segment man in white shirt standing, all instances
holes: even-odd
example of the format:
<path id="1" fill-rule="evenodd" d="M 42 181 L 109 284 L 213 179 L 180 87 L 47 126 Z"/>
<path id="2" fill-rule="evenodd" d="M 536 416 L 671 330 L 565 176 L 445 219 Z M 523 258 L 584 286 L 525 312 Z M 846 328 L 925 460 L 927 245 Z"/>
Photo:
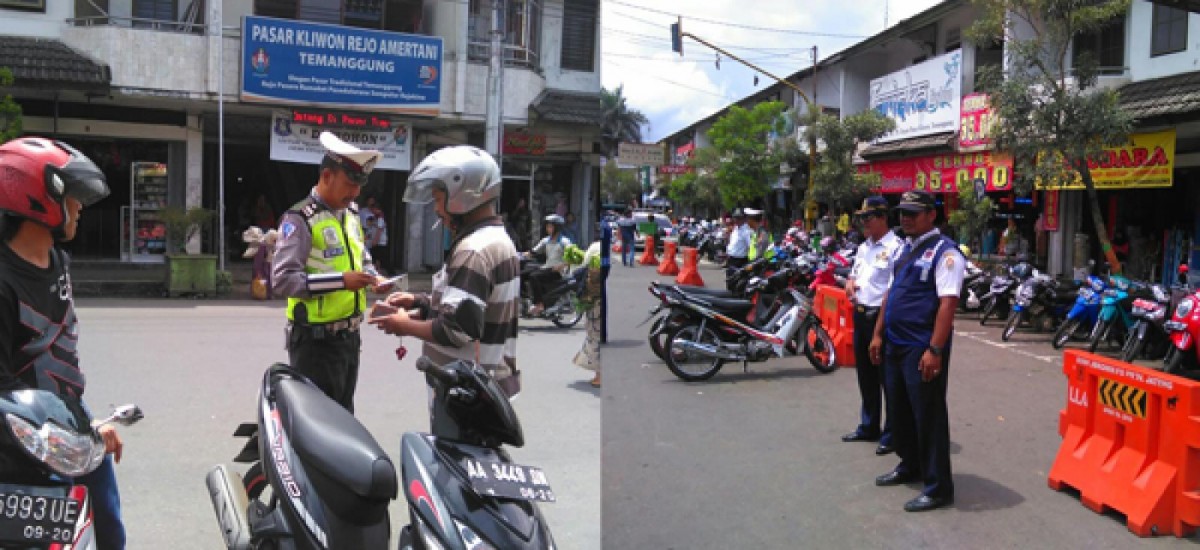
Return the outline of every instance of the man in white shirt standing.
<path id="1" fill-rule="evenodd" d="M 750 246 L 751 230 L 747 224 L 744 213 L 741 209 L 735 209 L 732 214 L 733 222 L 734 227 L 729 238 L 726 251 L 727 255 L 726 267 L 733 268 L 740 268 L 746 265 Z"/>
<path id="2" fill-rule="evenodd" d="M 867 238 L 858 248 L 851 273 L 845 287 L 847 298 L 854 306 L 854 332 L 853 337 L 858 383 L 862 403 L 861 408 L 860 423 L 854 431 L 841 437 L 844 442 L 879 440 L 876 455 L 892 453 L 890 414 L 883 423 L 883 385 L 882 368 L 871 361 L 869 347 L 884 294 L 887 290 L 893 262 L 901 245 L 900 239 L 888 228 L 888 204 L 881 195 L 865 198 L 855 217 Z"/>

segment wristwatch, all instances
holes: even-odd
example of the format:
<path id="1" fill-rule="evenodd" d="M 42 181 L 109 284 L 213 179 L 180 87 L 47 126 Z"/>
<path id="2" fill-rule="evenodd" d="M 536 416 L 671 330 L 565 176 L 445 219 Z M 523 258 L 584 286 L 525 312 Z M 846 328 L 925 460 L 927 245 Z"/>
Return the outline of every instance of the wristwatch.
<path id="1" fill-rule="evenodd" d="M 928 347 L 928 351 L 936 357 L 941 357 L 943 353 L 944 349 L 943 347 L 934 346 L 931 343 Z"/>

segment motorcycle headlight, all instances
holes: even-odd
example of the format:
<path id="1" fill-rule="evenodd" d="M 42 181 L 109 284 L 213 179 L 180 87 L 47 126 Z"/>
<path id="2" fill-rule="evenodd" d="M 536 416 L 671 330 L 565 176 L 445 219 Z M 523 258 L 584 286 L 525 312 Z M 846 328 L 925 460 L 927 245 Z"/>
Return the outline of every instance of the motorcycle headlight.
<path id="1" fill-rule="evenodd" d="M 1194 307 L 1194 301 L 1190 297 L 1181 301 L 1177 307 L 1174 316 L 1180 318 L 1184 318 L 1188 316 Z"/>
<path id="2" fill-rule="evenodd" d="M 105 447 L 102 441 L 91 434 L 80 434 L 63 428 L 51 422 L 44 424 L 39 428 L 9 412 L 5 415 L 9 429 L 14 437 L 31 457 L 45 464 L 56 473 L 66 477 L 76 478 L 91 473 L 100 465 L 105 455 Z"/>
<path id="3" fill-rule="evenodd" d="M 1159 309 L 1152 310 L 1145 313 L 1145 318 L 1151 321 L 1161 321 L 1165 316 L 1165 308 L 1157 308 Z"/>

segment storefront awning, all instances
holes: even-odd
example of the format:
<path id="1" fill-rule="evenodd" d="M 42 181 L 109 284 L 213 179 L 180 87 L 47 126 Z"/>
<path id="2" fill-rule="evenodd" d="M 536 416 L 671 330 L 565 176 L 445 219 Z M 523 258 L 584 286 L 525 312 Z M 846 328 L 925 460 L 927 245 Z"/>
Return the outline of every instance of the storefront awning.
<path id="1" fill-rule="evenodd" d="M 0 35 L 0 66 L 12 69 L 16 88 L 43 88 L 89 90 L 103 90 L 108 88 L 111 82 L 111 72 L 108 66 L 97 62 L 57 40 L 40 38 Z"/>
<path id="2" fill-rule="evenodd" d="M 1189 113 L 1196 113 L 1200 116 L 1200 71 L 1161 78 L 1130 83 L 1119 89 L 1120 105 L 1138 120 Z"/>
<path id="3" fill-rule="evenodd" d="M 600 125 L 603 112 L 599 94 L 593 93 L 552 89 L 546 88 L 530 103 L 529 110 L 539 119 L 552 122 L 593 125 Z"/>
<path id="4" fill-rule="evenodd" d="M 879 144 L 871 144 L 861 151 L 859 155 L 866 160 L 873 160 L 881 157 L 907 155 L 914 153 L 931 154 L 953 151 L 953 147 L 958 135 L 953 132 L 945 132 L 931 135 L 912 138 Z"/>

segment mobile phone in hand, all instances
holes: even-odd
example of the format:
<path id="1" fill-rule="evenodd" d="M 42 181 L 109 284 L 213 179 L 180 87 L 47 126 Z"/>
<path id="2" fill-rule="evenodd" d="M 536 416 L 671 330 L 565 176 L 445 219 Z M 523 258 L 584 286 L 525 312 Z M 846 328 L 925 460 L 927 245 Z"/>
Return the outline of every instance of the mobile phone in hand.
<path id="1" fill-rule="evenodd" d="M 380 284 L 379 288 L 379 292 L 407 291 L 407 274 L 401 274 L 394 277 L 387 279 Z"/>
<path id="2" fill-rule="evenodd" d="M 390 305 L 383 301 L 380 300 L 375 302 L 368 314 L 369 319 L 381 318 L 392 314 L 398 311 L 397 307 Z"/>

